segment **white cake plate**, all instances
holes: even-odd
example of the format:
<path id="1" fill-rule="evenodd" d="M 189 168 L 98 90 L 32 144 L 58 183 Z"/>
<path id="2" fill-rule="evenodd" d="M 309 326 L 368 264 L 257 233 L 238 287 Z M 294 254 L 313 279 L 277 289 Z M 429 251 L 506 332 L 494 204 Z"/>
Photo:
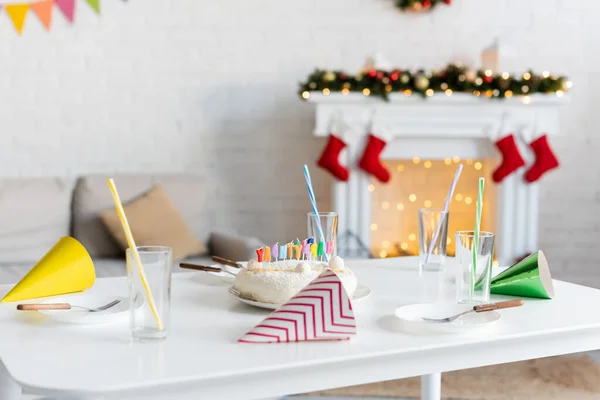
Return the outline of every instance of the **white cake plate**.
<path id="1" fill-rule="evenodd" d="M 257 307 L 262 308 L 268 309 L 275 310 L 282 306 L 282 304 L 265 303 L 247 299 L 240 296 L 233 286 L 229 289 L 229 293 L 239 301 L 246 304 Z M 354 301 L 359 301 L 365 299 L 371 295 L 371 289 L 364 285 L 358 284 L 354 293 L 350 300 Z"/>

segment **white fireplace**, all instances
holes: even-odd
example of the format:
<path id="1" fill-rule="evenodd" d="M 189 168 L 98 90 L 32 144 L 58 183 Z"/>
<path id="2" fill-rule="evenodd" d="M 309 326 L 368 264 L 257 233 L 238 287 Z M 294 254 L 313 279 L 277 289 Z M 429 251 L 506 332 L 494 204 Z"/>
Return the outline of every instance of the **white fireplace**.
<path id="1" fill-rule="evenodd" d="M 568 101 L 565 97 L 538 95 L 500 99 L 479 98 L 469 94 L 437 94 L 424 99 L 414 95 L 393 94 L 388 101 L 356 93 L 346 94 L 336 93 L 327 95 L 312 91 L 308 100 L 316 104 L 315 136 L 326 136 L 334 129 L 341 127 L 341 135 L 348 146 L 341 155 L 340 162 L 350 170 L 348 182 L 335 182 L 333 189 L 333 208 L 339 215 L 339 235 L 356 237 L 376 257 L 381 257 L 415 253 L 418 247 L 416 234 L 417 210 L 422 207 L 442 207 L 457 164 L 463 162 L 464 170 L 450 208 L 450 226 L 449 235 L 452 243 L 455 229 L 473 229 L 475 202 L 478 175 L 486 178 L 483 227 L 496 233 L 496 259 L 502 266 L 538 249 L 539 201 L 539 183 L 527 184 L 523 178 L 526 167 L 519 169 L 498 185 L 493 184 L 491 173 L 499 162 L 494 140 L 512 132 L 522 140 L 521 153 L 529 165 L 527 144 L 544 132 L 550 136 L 559 134 L 558 107 Z M 381 156 L 392 175 L 390 182 L 383 185 L 357 167 L 369 130 L 387 136 L 388 143 Z"/>

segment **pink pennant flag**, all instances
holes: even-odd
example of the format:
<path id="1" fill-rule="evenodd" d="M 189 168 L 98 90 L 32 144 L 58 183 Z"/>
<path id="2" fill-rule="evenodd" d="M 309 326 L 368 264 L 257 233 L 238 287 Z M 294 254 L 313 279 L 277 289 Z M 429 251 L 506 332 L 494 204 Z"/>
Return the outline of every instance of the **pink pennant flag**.
<path id="1" fill-rule="evenodd" d="M 339 277 L 331 269 L 322 273 L 314 280 L 291 299 L 271 314 L 237 341 L 244 343 L 270 343 L 329 340 L 347 340 L 356 334 L 356 323 L 350 299 Z"/>
<path id="2" fill-rule="evenodd" d="M 69 22 L 73 23 L 74 21 L 75 5 L 75 0 L 55 0 L 55 3 L 62 12 Z"/>

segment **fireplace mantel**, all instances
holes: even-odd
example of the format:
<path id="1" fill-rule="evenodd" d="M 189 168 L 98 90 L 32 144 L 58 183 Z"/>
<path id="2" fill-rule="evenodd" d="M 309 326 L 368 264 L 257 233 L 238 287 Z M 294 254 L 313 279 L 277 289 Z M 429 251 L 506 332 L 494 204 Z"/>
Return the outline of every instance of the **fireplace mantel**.
<path id="1" fill-rule="evenodd" d="M 420 95 L 391 94 L 387 102 L 380 98 L 356 93 L 347 94 L 311 92 L 308 101 L 317 105 L 314 136 L 327 136 L 333 131 L 339 132 L 348 146 L 341 156 L 341 162 L 350 169 L 350 178 L 348 182 L 335 182 L 333 190 L 333 208 L 340 214 L 339 233 L 353 233 L 369 248 L 370 241 L 371 195 L 368 188 L 371 178 L 356 167 L 368 133 L 372 131 L 387 138 L 389 142 L 382 155 L 382 159 L 410 159 L 414 157 L 441 159 L 448 157 L 496 158 L 497 154 L 493 144 L 496 139 L 510 133 L 516 133 L 525 144 L 544 132 L 550 136 L 559 134 L 559 107 L 570 102 L 567 96 L 546 95 L 518 96 L 506 99 L 493 99 L 458 93 L 450 96 L 440 93 L 423 99 Z M 498 189 L 497 242 L 497 258 L 501 265 L 509 265 L 515 259 L 538 249 L 538 224 L 539 220 L 538 183 L 528 184 L 522 179 L 526 168 L 522 168 L 501 182 Z M 529 158 L 525 148 L 524 158 Z"/>
<path id="2" fill-rule="evenodd" d="M 315 136 L 327 136 L 331 131 L 331 124 L 339 117 L 352 129 L 358 132 L 367 130 L 371 124 L 381 125 L 387 128 L 388 133 L 393 138 L 405 137 L 478 138 L 488 138 L 494 135 L 503 122 L 510 123 L 513 128 L 524 132 L 538 127 L 550 135 L 558 134 L 558 120 L 557 107 L 568 102 L 567 96 L 559 97 L 555 95 L 536 95 L 503 99 L 492 99 L 465 94 L 456 94 L 449 96 L 442 94 L 436 94 L 427 98 L 416 95 L 406 96 L 402 94 L 391 94 L 388 103 L 380 98 L 354 93 L 346 95 L 336 93 L 328 95 L 312 92 L 308 101 L 317 104 Z"/>

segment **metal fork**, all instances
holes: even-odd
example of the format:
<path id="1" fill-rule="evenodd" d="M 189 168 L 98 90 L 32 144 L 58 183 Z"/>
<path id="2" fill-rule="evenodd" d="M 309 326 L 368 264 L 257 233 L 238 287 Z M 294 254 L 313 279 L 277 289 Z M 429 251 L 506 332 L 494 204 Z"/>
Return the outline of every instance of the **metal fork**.
<path id="1" fill-rule="evenodd" d="M 189 269 L 202 271 L 213 272 L 223 272 L 231 275 L 235 277 L 237 276 L 236 274 L 219 267 L 205 266 L 186 263 L 180 263 L 180 267 L 185 269 Z"/>
<path id="2" fill-rule="evenodd" d="M 122 302 L 119 300 L 115 300 L 100 307 L 94 308 L 90 308 L 82 306 L 69 304 L 70 303 L 58 303 L 36 304 L 21 304 L 17 305 L 17 310 L 26 311 L 49 310 L 69 310 L 73 308 L 80 308 L 88 311 L 89 312 L 97 312 L 104 311 L 113 307 Z"/>
<path id="3" fill-rule="evenodd" d="M 455 315 L 445 318 L 430 318 L 422 317 L 423 320 L 430 322 L 443 323 L 448 322 L 452 322 L 458 318 L 468 313 L 477 312 L 477 313 L 490 311 L 498 309 L 517 307 L 522 306 L 525 302 L 522 300 L 511 300 L 495 303 L 487 304 L 475 306 L 473 308 Z"/>

